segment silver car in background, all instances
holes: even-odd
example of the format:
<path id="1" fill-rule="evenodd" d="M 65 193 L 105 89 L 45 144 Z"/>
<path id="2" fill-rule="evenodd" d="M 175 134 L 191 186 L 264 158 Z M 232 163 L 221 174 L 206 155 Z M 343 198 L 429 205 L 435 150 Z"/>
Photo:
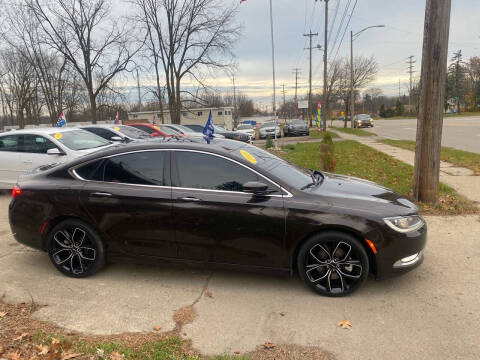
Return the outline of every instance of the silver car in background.
<path id="1" fill-rule="evenodd" d="M 260 139 L 264 139 L 268 137 L 274 138 L 276 134 L 277 138 L 281 137 L 281 129 L 277 123 L 273 121 L 270 122 L 264 123 L 259 129 L 259 135 Z"/>

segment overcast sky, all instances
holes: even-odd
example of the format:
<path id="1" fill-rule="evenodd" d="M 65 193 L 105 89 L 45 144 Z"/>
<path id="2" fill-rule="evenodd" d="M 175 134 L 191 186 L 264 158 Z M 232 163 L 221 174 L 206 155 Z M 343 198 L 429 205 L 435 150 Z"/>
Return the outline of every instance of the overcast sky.
<path id="1" fill-rule="evenodd" d="M 355 9 L 341 46 L 342 34 L 356 0 L 329 0 L 330 25 L 333 23 L 329 45 L 331 54 L 338 53 L 338 57 L 349 56 L 349 30 L 358 31 L 368 26 L 386 24 L 385 28 L 371 29 L 363 33 L 354 43 L 354 55 L 375 56 L 379 64 L 379 73 L 377 79 L 369 87 L 380 87 L 386 95 L 398 95 L 398 82 L 401 81 L 401 92 L 406 93 L 408 87 L 407 56 L 414 55 L 417 62 L 415 68 L 417 77 L 419 75 L 421 56 L 425 5 L 425 0 L 359 0 Z M 282 84 L 285 84 L 287 99 L 294 96 L 294 75 L 291 70 L 297 66 L 302 71 L 299 83 L 299 95 L 306 94 L 308 86 L 308 51 L 303 49 L 307 46 L 308 38 L 301 35 L 311 30 L 320 34 L 312 39 L 314 46 L 318 44 L 323 46 L 324 2 L 312 0 L 273 0 L 274 32 L 277 81 L 277 104 L 284 100 L 281 93 Z M 239 69 L 236 79 L 237 89 L 255 98 L 258 103 L 271 104 L 272 84 L 272 73 L 269 10 L 269 0 L 247 0 L 238 7 L 238 21 L 243 27 L 243 33 L 235 48 Z M 454 51 L 462 50 L 465 60 L 472 56 L 480 55 L 480 0 L 453 0 L 449 47 L 450 56 Z M 314 49 L 312 62 L 314 91 L 322 87 L 322 52 Z M 225 76 L 210 82 L 213 86 L 223 93 L 231 90 L 231 80 Z M 337 33 L 346 7 L 350 3 L 341 31 L 337 38 Z"/>

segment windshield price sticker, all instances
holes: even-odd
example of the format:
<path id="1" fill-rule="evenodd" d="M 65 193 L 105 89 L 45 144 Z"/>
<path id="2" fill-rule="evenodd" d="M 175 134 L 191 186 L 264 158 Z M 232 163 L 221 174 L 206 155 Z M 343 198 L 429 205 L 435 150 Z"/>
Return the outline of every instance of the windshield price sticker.
<path id="1" fill-rule="evenodd" d="M 54 138 L 58 140 L 60 140 L 62 137 L 62 133 L 58 132 L 54 134 Z"/>

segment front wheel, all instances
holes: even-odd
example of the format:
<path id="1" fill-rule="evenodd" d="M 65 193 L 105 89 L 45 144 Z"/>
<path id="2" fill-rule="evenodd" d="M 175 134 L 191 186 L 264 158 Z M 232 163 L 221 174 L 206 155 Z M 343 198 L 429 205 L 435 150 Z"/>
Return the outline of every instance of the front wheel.
<path id="1" fill-rule="evenodd" d="M 368 275 L 369 269 L 369 262 L 367 253 L 360 243 L 353 237 L 344 233 L 333 231 L 320 233 L 313 236 L 303 244 L 298 254 L 297 263 L 299 275 L 314 291 L 324 296 L 337 297 L 345 296 L 357 290 L 365 281 Z"/>
<path id="2" fill-rule="evenodd" d="M 87 224 L 79 220 L 74 219 L 70 219 L 62 222 L 53 228 L 48 237 L 47 242 L 47 250 L 51 261 L 56 268 L 63 274 L 70 277 L 79 278 L 87 277 L 99 271 L 103 266 L 105 262 L 105 251 L 104 246 L 98 234 Z"/>

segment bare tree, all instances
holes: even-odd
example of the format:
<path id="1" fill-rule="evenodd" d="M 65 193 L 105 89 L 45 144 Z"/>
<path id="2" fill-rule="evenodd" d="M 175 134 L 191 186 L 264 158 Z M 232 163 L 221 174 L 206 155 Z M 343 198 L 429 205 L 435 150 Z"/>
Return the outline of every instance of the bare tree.
<path id="1" fill-rule="evenodd" d="M 18 4 L 11 4 L 7 11 L 8 21 L 9 26 L 8 30 L 3 36 L 4 40 L 12 47 L 22 52 L 25 56 L 25 61 L 29 62 L 34 70 L 36 75 L 36 83 L 41 90 L 41 96 L 48 111 L 51 124 L 54 125 L 59 115 L 64 109 L 64 101 L 63 96 L 67 82 L 67 77 L 70 69 L 64 56 L 60 54 L 42 42 L 41 28 L 38 20 L 31 10 L 26 7 L 24 3 Z M 37 103 L 32 106 L 39 106 L 38 101 Z"/>
<path id="2" fill-rule="evenodd" d="M 44 41 L 48 43 L 66 59 L 80 76 L 85 85 L 89 100 L 92 122 L 97 123 L 97 98 L 100 92 L 107 87 L 114 77 L 125 70 L 138 50 L 132 48 L 132 37 L 131 30 L 127 26 L 129 22 L 111 18 L 111 3 L 107 0 L 51 0 L 47 3 L 42 3 L 38 0 L 26 0 L 28 9 L 32 11 L 39 22 L 45 37 Z"/>
<path id="3" fill-rule="evenodd" d="M 227 6 L 224 1 L 218 0 L 133 0 L 139 10 L 137 20 L 143 24 L 146 32 L 150 50 L 156 67 L 162 69 L 157 71 L 157 83 L 160 83 L 160 73 L 163 69 L 168 99 L 168 105 L 173 123 L 179 123 L 182 104 L 181 83 L 185 76 L 189 75 L 199 83 L 203 83 L 201 73 L 209 69 L 227 69 L 233 65 L 233 59 L 232 46 L 239 36 L 240 28 L 234 24 L 234 17 L 237 7 L 233 5 Z"/>
<path id="4" fill-rule="evenodd" d="M 25 113 L 32 114 L 30 109 L 32 92 L 35 90 L 34 84 L 35 78 L 35 74 L 30 63 L 24 60 L 25 56 L 20 50 L 10 48 L 3 51 L 0 55 L 0 74 L 2 74 L 2 92 L 10 112 L 12 119 L 14 115 L 20 128 L 24 128 L 26 124 Z"/>

